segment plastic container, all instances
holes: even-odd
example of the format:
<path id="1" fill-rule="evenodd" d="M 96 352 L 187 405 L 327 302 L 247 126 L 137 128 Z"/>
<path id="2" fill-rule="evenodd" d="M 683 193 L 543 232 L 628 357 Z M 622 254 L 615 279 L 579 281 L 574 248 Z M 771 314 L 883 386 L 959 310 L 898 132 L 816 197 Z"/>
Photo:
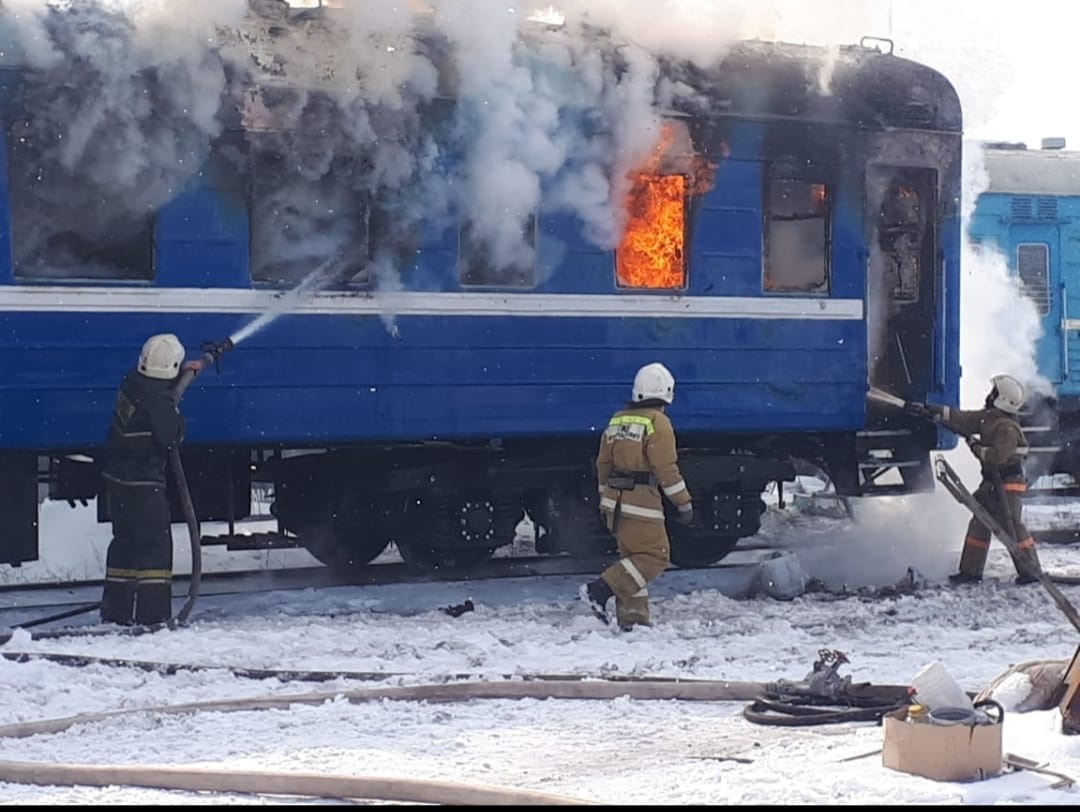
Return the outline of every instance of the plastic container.
<path id="1" fill-rule="evenodd" d="M 976 712 L 972 709 L 953 707 L 939 707 L 929 711 L 929 719 L 931 724 L 947 726 L 952 725 L 974 725 L 976 722 Z"/>
<path id="2" fill-rule="evenodd" d="M 973 710 L 973 702 L 967 694 L 954 680 L 939 661 L 934 661 L 920 670 L 910 683 L 915 692 L 915 701 L 929 709 L 942 708 Z"/>

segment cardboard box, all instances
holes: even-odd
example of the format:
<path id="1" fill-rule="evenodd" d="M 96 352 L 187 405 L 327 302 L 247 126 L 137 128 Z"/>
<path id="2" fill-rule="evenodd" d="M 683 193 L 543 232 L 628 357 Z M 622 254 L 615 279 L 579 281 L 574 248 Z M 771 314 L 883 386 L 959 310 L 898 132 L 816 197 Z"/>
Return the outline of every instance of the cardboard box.
<path id="1" fill-rule="evenodd" d="M 928 722 L 908 722 L 906 707 L 888 714 L 883 718 L 884 740 L 882 759 L 885 767 L 941 781 L 961 781 L 978 780 L 998 775 L 1002 767 L 1002 724 L 984 725 L 939 725 Z"/>
<path id="2" fill-rule="evenodd" d="M 1067 667 L 1063 681 L 1065 690 L 1059 707 L 1062 715 L 1062 729 L 1064 734 L 1071 735 L 1080 734 L 1080 647 L 1078 647 Z"/>

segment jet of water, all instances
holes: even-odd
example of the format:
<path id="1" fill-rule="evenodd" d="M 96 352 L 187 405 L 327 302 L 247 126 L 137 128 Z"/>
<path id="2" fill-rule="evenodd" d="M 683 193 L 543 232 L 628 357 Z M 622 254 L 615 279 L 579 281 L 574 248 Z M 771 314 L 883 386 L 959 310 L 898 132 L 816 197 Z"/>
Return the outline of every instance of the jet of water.
<path id="1" fill-rule="evenodd" d="M 314 295 L 322 284 L 333 277 L 337 267 L 339 258 L 335 256 L 323 262 L 307 275 L 297 286 L 278 298 L 268 310 L 230 336 L 233 345 L 237 345 L 266 327 L 280 316 L 295 309 L 304 301 Z"/>

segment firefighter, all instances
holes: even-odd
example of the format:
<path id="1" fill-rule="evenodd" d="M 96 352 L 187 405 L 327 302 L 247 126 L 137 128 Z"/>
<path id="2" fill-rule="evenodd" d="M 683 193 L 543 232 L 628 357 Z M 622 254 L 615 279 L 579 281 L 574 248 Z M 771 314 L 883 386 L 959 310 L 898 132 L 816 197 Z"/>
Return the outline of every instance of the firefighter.
<path id="1" fill-rule="evenodd" d="M 185 349 L 174 334 L 160 334 L 149 337 L 143 346 L 136 367 L 128 372 L 120 387 L 107 437 L 103 471 L 113 531 L 107 555 L 107 569 L 100 612 L 102 621 L 128 625 L 163 623 L 171 617 L 171 587 L 173 548 L 170 507 L 166 489 L 166 467 L 171 450 L 183 441 L 185 421 L 176 404 L 174 386 L 184 360 Z"/>
<path id="2" fill-rule="evenodd" d="M 615 598 L 616 620 L 620 629 L 627 631 L 638 625 L 651 626 L 647 586 L 667 568 L 670 560 L 669 540 L 666 532 L 662 493 L 677 507 L 676 520 L 689 525 L 693 516 L 691 496 L 678 468 L 675 434 L 664 409 L 673 401 L 674 377 L 663 364 L 653 363 L 641 368 L 634 379 L 631 402 L 614 414 L 601 437 L 596 465 L 600 496 L 600 506 L 606 525 L 616 538 L 620 559 L 595 579 L 579 588 L 580 597 L 603 622 L 610 623 L 607 607 L 608 600 Z"/>
<path id="3" fill-rule="evenodd" d="M 984 408 L 979 410 L 959 410 L 933 404 L 909 404 L 910 411 L 929 418 L 964 437 L 981 465 L 982 479 L 974 496 L 1004 529 L 1013 531 L 1019 550 L 1018 556 L 1010 553 L 1018 576 L 1015 583 L 1026 584 L 1039 580 L 1040 567 L 1034 540 L 1022 519 L 1022 500 L 1026 487 L 1023 460 L 1027 452 L 1027 442 L 1016 416 L 1023 407 L 1026 396 L 1023 385 L 1010 375 L 997 375 L 992 380 L 992 387 L 985 401 Z M 981 582 L 992 532 L 973 516 L 967 528 L 958 571 L 949 580 L 955 584 Z"/>

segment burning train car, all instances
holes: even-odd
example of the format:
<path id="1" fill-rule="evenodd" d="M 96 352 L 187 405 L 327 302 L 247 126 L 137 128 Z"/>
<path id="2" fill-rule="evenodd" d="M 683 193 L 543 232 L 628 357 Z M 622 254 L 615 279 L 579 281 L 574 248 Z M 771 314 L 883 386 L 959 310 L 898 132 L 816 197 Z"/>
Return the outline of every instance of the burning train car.
<path id="1" fill-rule="evenodd" d="M 957 404 L 958 390 L 961 111 L 951 84 L 935 70 L 895 56 L 887 40 L 831 50 L 756 41 L 732 44 L 709 67 L 664 55 L 653 62 L 650 128 L 625 127 L 625 98 L 583 92 L 582 65 L 599 65 L 624 89 L 638 58 L 597 35 L 594 50 L 568 51 L 559 31 L 542 26 L 517 45 L 506 69 L 529 79 L 531 112 L 544 120 L 545 150 L 520 153 L 536 132 L 524 127 L 495 143 L 492 134 L 524 107 L 498 111 L 500 85 L 480 88 L 445 37 L 401 35 L 380 51 L 424 56 L 399 84 L 425 88 L 414 105 L 386 104 L 354 115 L 342 88 L 363 72 L 314 68 L 333 88 L 300 87 L 288 69 L 325 56 L 300 35 L 333 37 L 335 8 L 296 15 L 283 3 L 252 3 L 254 23 L 223 46 L 251 48 L 246 59 L 224 59 L 213 128 L 183 117 L 194 107 L 163 95 L 167 64 L 133 75 L 145 85 L 133 98 L 155 110 L 139 127 L 170 147 L 171 163 L 132 162 L 133 146 L 84 138 L 80 160 L 63 160 L 77 130 L 59 139 L 45 102 L 72 93 L 69 73 L 29 60 L 3 68 L 4 197 L 0 198 L 0 349 L 5 359 L 0 388 L 0 560 L 16 563 L 37 557 L 37 483 L 59 500 L 97 497 L 97 464 L 117 384 L 147 335 L 167 329 L 189 345 L 235 333 L 319 267 L 318 291 L 297 300 L 231 351 L 221 376 L 204 375 L 185 397 L 188 426 L 184 457 L 196 510 L 202 520 L 234 520 L 248 515 L 252 482 L 272 482 L 280 532 L 331 566 L 363 566 L 392 543 L 418 569 L 469 567 L 509 542 L 526 513 L 539 527 L 537 552 L 577 554 L 608 549 L 612 543 L 599 521 L 594 465 L 599 432 L 642 364 L 661 360 L 676 376 L 675 421 L 683 469 L 700 517 L 693 527 L 670 524 L 673 561 L 687 567 L 715 562 L 760 528 L 765 486 L 793 479 L 795 460 L 810 460 L 828 473 L 840 495 L 897 494 L 933 488 L 928 454 L 951 441 L 932 427 L 866 404 L 869 384 L 913 400 Z M 112 195 L 102 173 L 110 165 L 130 175 L 132 196 Z M 536 102 L 551 87 L 562 87 L 563 107 Z M 45 22 L 55 41 L 66 25 L 59 10 Z M 252 44 L 277 46 L 269 59 Z"/>

